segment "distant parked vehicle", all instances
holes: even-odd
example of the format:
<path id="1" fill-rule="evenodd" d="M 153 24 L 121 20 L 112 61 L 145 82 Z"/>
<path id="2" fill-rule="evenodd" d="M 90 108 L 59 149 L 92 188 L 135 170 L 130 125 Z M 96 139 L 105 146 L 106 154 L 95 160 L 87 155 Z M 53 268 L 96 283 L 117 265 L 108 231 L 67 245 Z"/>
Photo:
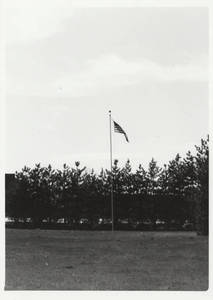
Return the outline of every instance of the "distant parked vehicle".
<path id="1" fill-rule="evenodd" d="M 127 218 L 121 218 L 117 220 L 116 227 L 118 230 L 127 230 L 131 229 L 131 221 Z"/>
<path id="2" fill-rule="evenodd" d="M 103 223 L 101 224 L 107 225 L 112 224 L 112 220 L 109 218 L 105 218 L 107 219 L 103 219 Z"/>
<path id="3" fill-rule="evenodd" d="M 18 223 L 25 223 L 25 222 L 24 218 L 18 218 Z"/>
<path id="4" fill-rule="evenodd" d="M 48 223 L 48 220 L 47 219 L 43 219 L 42 222 L 43 223 Z M 59 223 L 61 222 L 57 222 L 60 220 L 63 220 L 61 219 L 60 219 L 56 222 Z"/>
<path id="5" fill-rule="evenodd" d="M 6 217 L 5 219 L 5 223 L 6 227 L 15 228 L 25 228 L 27 226 L 31 226 L 30 222 L 31 223 L 32 223 L 30 218 L 20 218 Z"/>
<path id="6" fill-rule="evenodd" d="M 56 223 L 59 224 L 64 224 L 65 223 L 65 219 L 63 218 L 59 218 L 61 219 L 58 219 Z M 46 220 L 42 220 L 45 222 L 46 222 Z"/>
<path id="7" fill-rule="evenodd" d="M 106 228 L 106 230 L 110 229 L 112 224 L 112 220 L 109 218 L 99 218 L 98 223 L 98 228 L 105 230 Z"/>
<path id="8" fill-rule="evenodd" d="M 83 225 L 84 224 L 90 224 L 90 223 L 89 219 L 85 218 L 81 218 L 79 222 L 79 224 Z"/>
<path id="9" fill-rule="evenodd" d="M 144 230 L 152 230 L 154 225 L 154 224 L 150 219 L 146 219 L 142 221 L 142 225 Z"/>
<path id="10" fill-rule="evenodd" d="M 159 230 L 165 230 L 166 229 L 166 225 L 167 225 L 165 221 L 160 219 L 158 219 L 155 221 L 156 229 Z"/>
<path id="11" fill-rule="evenodd" d="M 5 221 L 6 224 L 10 224 L 15 222 L 14 218 L 7 217 L 6 216 Z"/>
<path id="12" fill-rule="evenodd" d="M 185 230 L 189 230 L 189 231 L 194 229 L 194 224 L 188 220 L 185 220 L 184 225 L 183 223 L 182 228 Z"/>
<path id="13" fill-rule="evenodd" d="M 32 218 L 27 218 L 26 221 L 26 223 L 33 223 L 33 222 Z"/>
<path id="14" fill-rule="evenodd" d="M 176 231 L 177 230 L 181 230 L 182 229 L 182 225 L 181 222 L 174 219 L 172 219 L 169 224 L 169 230 L 173 230 Z"/>
<path id="15" fill-rule="evenodd" d="M 131 229 L 139 229 L 140 223 L 140 221 L 134 219 L 130 219 L 129 225 Z"/>
<path id="16" fill-rule="evenodd" d="M 151 220 L 150 219 L 146 219 L 141 222 L 145 225 L 152 225 L 153 224 Z"/>
<path id="17" fill-rule="evenodd" d="M 165 221 L 158 219 L 157 219 L 155 223 L 157 224 L 155 225 L 165 225 L 167 223 Z"/>
<path id="18" fill-rule="evenodd" d="M 121 224 L 128 225 L 129 223 L 129 222 L 128 218 L 124 218 L 126 219 L 118 219 L 118 223 Z"/>
<path id="19" fill-rule="evenodd" d="M 103 218 L 99 218 L 98 221 L 98 225 L 101 225 L 103 222 Z"/>
<path id="20" fill-rule="evenodd" d="M 79 223 L 79 229 L 90 229 L 92 228 L 92 224 L 91 220 L 90 220 L 87 218 L 80 218 Z"/>

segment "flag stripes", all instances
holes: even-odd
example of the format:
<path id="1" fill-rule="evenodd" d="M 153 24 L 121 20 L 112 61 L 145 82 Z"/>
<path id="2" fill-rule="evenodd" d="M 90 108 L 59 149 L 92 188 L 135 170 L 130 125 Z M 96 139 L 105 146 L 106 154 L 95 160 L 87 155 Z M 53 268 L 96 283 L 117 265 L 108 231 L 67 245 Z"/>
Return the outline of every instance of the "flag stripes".
<path id="1" fill-rule="evenodd" d="M 116 123 L 113 119 L 114 127 L 114 131 L 118 133 L 124 134 L 125 137 L 127 142 L 129 142 L 128 137 L 126 133 L 118 123 Z"/>

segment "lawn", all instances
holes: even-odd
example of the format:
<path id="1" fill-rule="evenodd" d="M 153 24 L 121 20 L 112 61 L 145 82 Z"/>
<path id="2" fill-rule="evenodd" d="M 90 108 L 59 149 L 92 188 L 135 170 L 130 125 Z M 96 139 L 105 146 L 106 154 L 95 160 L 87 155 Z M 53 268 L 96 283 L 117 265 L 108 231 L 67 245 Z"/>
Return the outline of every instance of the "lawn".
<path id="1" fill-rule="evenodd" d="M 194 232 L 134 232 L 86 231 L 38 230 L 6 229 L 6 273 L 5 290 L 12 290 L 206 290 L 208 286 L 208 237 L 197 236 Z"/>

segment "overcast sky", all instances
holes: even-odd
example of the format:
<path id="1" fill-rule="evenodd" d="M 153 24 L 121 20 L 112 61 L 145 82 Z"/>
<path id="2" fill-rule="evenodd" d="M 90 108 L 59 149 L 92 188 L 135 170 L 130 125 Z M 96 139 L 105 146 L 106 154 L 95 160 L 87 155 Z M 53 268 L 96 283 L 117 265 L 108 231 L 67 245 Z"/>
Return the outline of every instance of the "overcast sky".
<path id="1" fill-rule="evenodd" d="M 203 7 L 116 7 L 72 7 L 70 0 L 36 0 L 7 0 L 7 8 L 7 88 L 6 111 L 6 172 L 13 172 L 20 169 L 25 165 L 32 166 L 40 161 L 44 165 L 50 163 L 59 168 L 65 162 L 72 165 L 77 159 L 84 165 L 99 171 L 101 167 L 109 167 L 109 127 L 108 110 L 111 109 L 114 120 L 121 125 L 128 135 L 130 143 L 126 142 L 124 136 L 113 132 L 113 157 L 119 159 L 121 165 L 129 158 L 135 168 L 140 163 L 146 167 L 152 156 L 162 165 L 172 159 L 179 152 L 183 157 L 188 150 L 193 150 L 195 144 L 199 144 L 201 138 L 206 138 L 208 128 L 208 9 Z"/>

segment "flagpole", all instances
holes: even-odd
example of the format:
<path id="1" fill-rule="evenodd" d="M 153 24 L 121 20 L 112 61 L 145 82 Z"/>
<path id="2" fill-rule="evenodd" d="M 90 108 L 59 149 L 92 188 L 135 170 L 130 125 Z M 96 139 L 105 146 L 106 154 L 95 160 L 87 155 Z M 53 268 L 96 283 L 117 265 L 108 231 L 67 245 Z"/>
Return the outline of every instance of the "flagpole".
<path id="1" fill-rule="evenodd" d="M 109 111 L 109 115 L 110 131 L 110 161 L 111 177 L 111 211 L 112 227 L 112 233 L 114 230 L 114 212 L 113 205 L 114 207 L 113 200 L 113 183 L 112 166 L 112 127 L 111 114 L 111 110 Z"/>

